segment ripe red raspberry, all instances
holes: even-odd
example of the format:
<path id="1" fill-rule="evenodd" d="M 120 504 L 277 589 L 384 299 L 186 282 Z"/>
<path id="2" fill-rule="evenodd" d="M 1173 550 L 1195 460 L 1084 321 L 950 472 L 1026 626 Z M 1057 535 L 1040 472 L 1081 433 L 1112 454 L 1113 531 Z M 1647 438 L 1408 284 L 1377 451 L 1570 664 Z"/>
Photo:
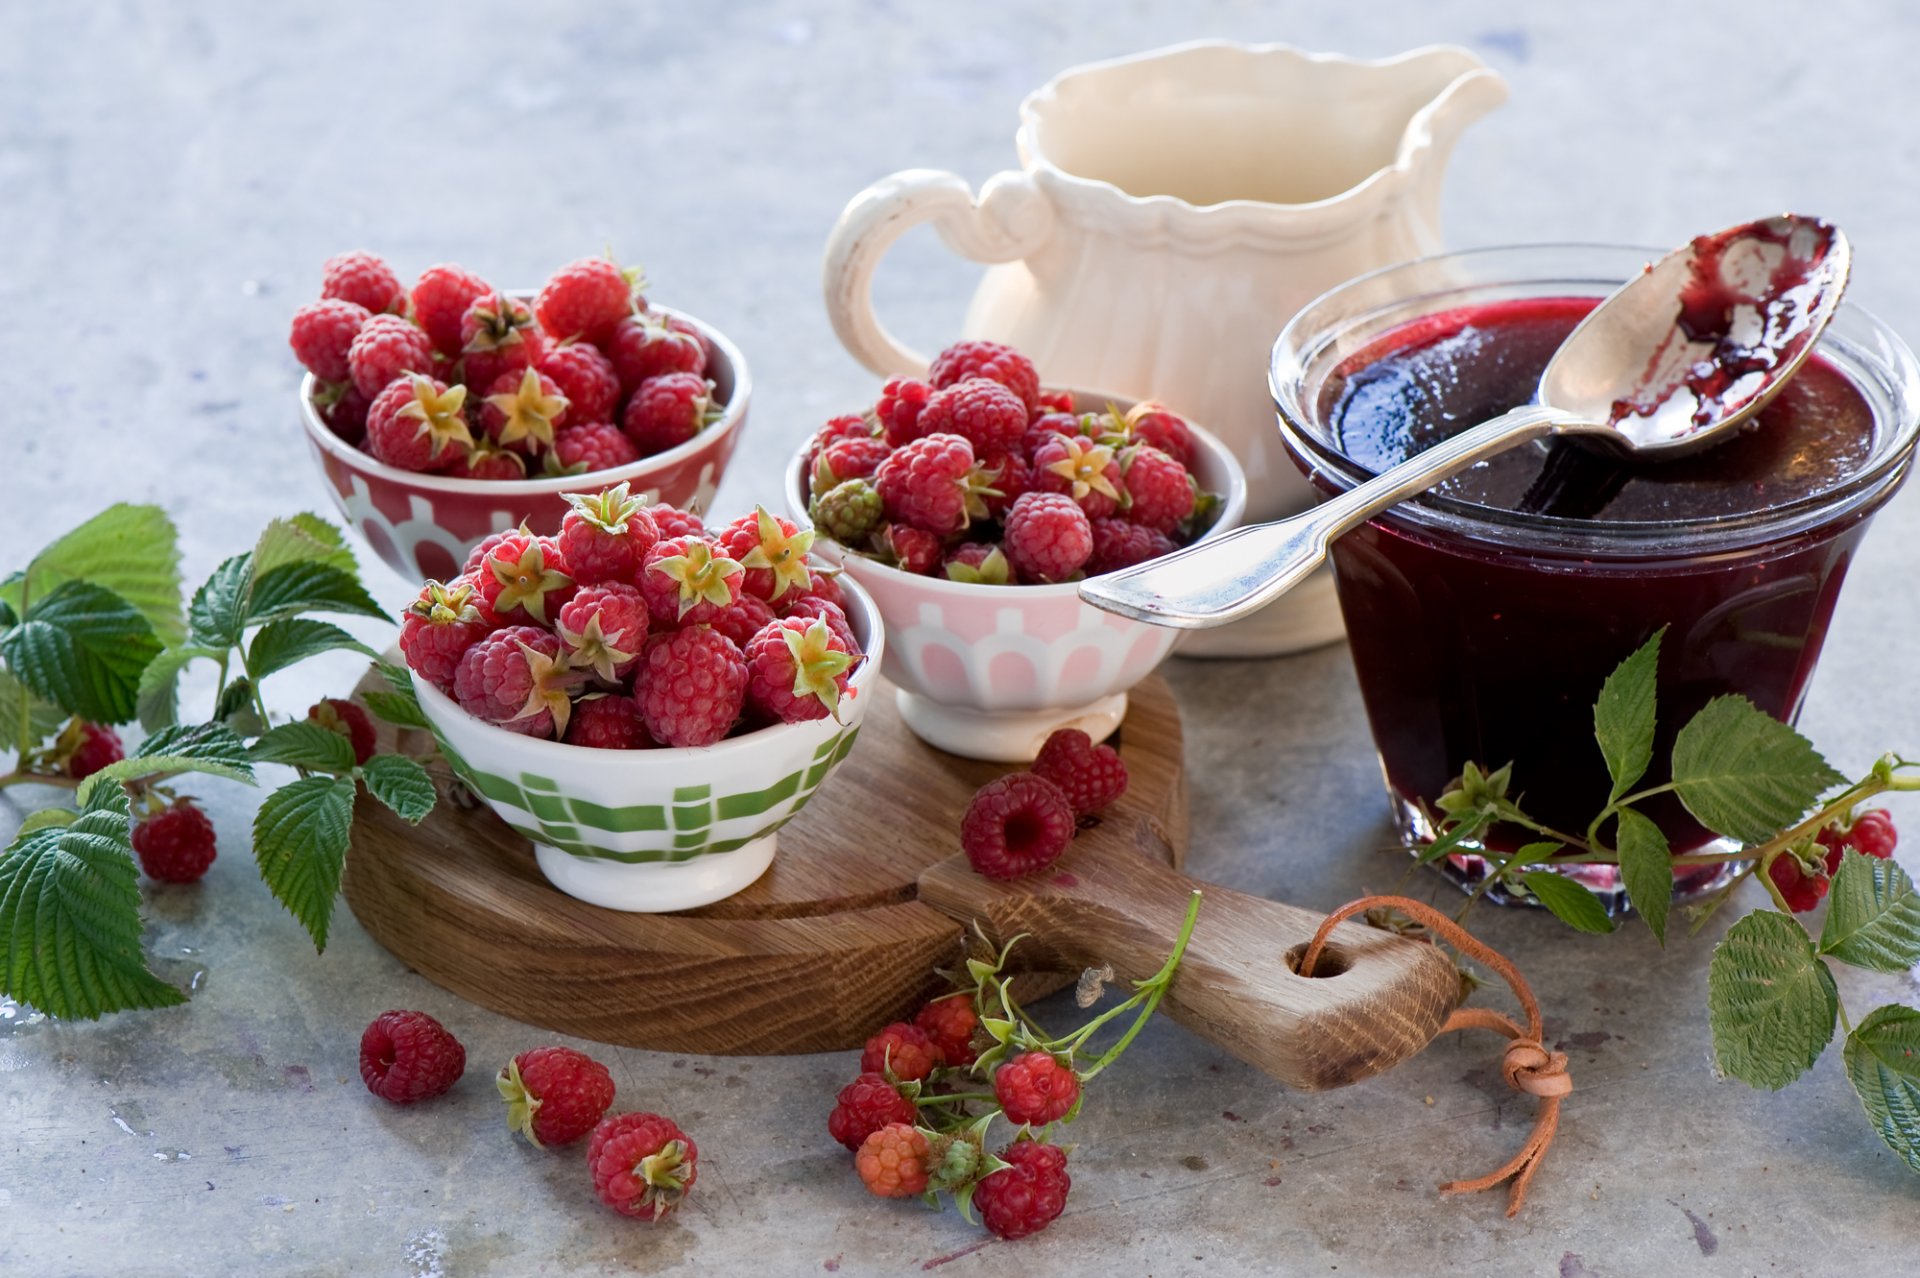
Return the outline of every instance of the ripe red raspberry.
<path id="1" fill-rule="evenodd" d="M 567 474 L 584 476 L 629 465 L 640 458 L 638 450 L 618 427 L 608 422 L 597 421 L 563 426 L 556 430 L 554 446 L 549 459 L 549 468 Z"/>
<path id="2" fill-rule="evenodd" d="M 343 736 L 350 744 L 356 766 L 365 764 L 375 751 L 376 738 L 374 725 L 366 710 L 355 702 L 339 698 L 326 698 L 312 705 L 307 712 L 307 719 Z"/>
<path id="3" fill-rule="evenodd" d="M 683 1201 L 697 1179 L 698 1151 L 694 1141 L 669 1118 L 654 1113 L 630 1112 L 606 1117 L 595 1127 L 588 1141 L 587 1160 L 597 1196 L 606 1205 L 626 1216 L 658 1222 Z"/>
<path id="4" fill-rule="evenodd" d="M 992 1172 L 978 1183 L 971 1203 L 980 1214 L 982 1223 L 992 1234 L 1005 1239 L 1018 1239 L 1041 1231 L 1062 1213 L 1072 1182 L 1067 1170 L 1067 1152 L 1059 1147 L 1023 1138 L 1000 1150 L 998 1156 L 1011 1166 Z"/>
<path id="5" fill-rule="evenodd" d="M 1105 518 L 1091 520 L 1093 552 L 1086 566 L 1087 575 L 1098 575 L 1143 563 L 1168 553 L 1177 547 L 1165 533 L 1119 518 Z"/>
<path id="6" fill-rule="evenodd" d="M 974 469 L 973 446 L 962 436 L 936 433 L 909 443 L 891 453 L 876 471 L 873 482 L 880 495 L 887 518 L 944 538 L 965 529 L 969 521 L 970 478 Z"/>
<path id="7" fill-rule="evenodd" d="M 1073 837 L 1076 820 L 1069 800 L 1053 783 L 1030 772 L 1014 772 L 983 785 L 970 802 L 961 823 L 961 845 L 974 869 L 988 878 L 1008 880 L 1036 872 L 1056 861 Z"/>
<path id="8" fill-rule="evenodd" d="M 335 299 L 324 299 L 303 306 L 294 313 L 291 323 L 289 344 L 299 362 L 320 380 L 337 383 L 347 381 L 351 378 L 349 353 L 354 340 L 371 315 L 367 309 L 351 302 Z"/>
<path id="9" fill-rule="evenodd" d="M 751 639 L 745 651 L 749 671 L 748 702 L 760 713 L 778 722 L 800 722 L 823 718 L 836 712 L 856 658 L 824 621 L 792 617 L 772 621 Z"/>
<path id="10" fill-rule="evenodd" d="M 959 545 L 947 555 L 944 566 L 946 576 L 951 580 L 975 584 L 998 585 L 1017 585 L 1020 579 L 1005 555 L 997 545 L 970 542 Z"/>
<path id="11" fill-rule="evenodd" d="M 783 601 L 785 608 L 782 616 L 789 619 L 822 620 L 849 653 L 859 654 L 861 649 L 844 609 L 839 605 L 819 597 L 808 595 L 792 601 Z"/>
<path id="12" fill-rule="evenodd" d="M 886 382 L 873 412 L 881 428 L 881 436 L 890 447 L 899 447 L 932 432 L 919 426 L 919 418 L 933 395 L 933 388 L 923 381 L 897 377 Z"/>
<path id="13" fill-rule="evenodd" d="M 448 385 L 426 376 L 414 375 L 397 379 L 380 391 L 368 409 L 366 449 L 380 462 L 406 470 L 429 471 L 462 461 L 475 443 L 465 413 L 465 387 Z"/>
<path id="14" fill-rule="evenodd" d="M 649 509 L 663 538 L 701 537 L 705 532 L 704 522 L 697 513 L 680 509 L 664 502 L 656 502 Z"/>
<path id="15" fill-rule="evenodd" d="M 1032 469 L 1018 450 L 984 455 L 978 459 L 981 488 L 979 495 L 988 517 L 999 520 L 1018 498 L 1033 489 Z"/>
<path id="16" fill-rule="evenodd" d="M 849 479 L 869 479 L 892 450 L 886 439 L 870 436 L 856 436 L 835 441 L 820 450 L 813 463 L 811 486 L 814 492 L 823 492 Z"/>
<path id="17" fill-rule="evenodd" d="M 483 564 L 487 556 L 497 547 L 510 539 L 521 535 L 522 530 L 509 529 L 489 534 L 469 550 L 462 568 L 462 576 L 472 576 Z"/>
<path id="18" fill-rule="evenodd" d="M 198 882 L 216 858 L 215 830 L 209 818 L 189 799 L 182 798 L 135 823 L 131 835 L 132 845 L 143 871 L 152 879 L 178 883 Z"/>
<path id="19" fill-rule="evenodd" d="M 618 582 L 582 587 L 556 614 L 555 629 L 570 667 L 589 672 L 608 685 L 624 680 L 638 664 L 650 627 L 650 614 L 644 597 L 636 587 Z"/>
<path id="20" fill-rule="evenodd" d="M 1054 731 L 1044 742 L 1032 765 L 1034 773 L 1054 783 L 1066 797 L 1076 816 L 1084 816 L 1104 810 L 1117 802 L 1127 789 L 1128 775 L 1125 763 L 1111 745 L 1094 745 L 1088 733 L 1077 729 L 1066 728 Z"/>
<path id="21" fill-rule="evenodd" d="M 710 745 L 726 737 L 743 710 L 748 675 L 746 661 L 739 648 L 723 635 L 705 626 L 692 626 L 649 643 L 636 683 L 643 717 L 651 737 L 667 746 L 681 747 Z"/>
<path id="22" fill-rule="evenodd" d="M 846 606 L 845 595 L 834 576 L 823 570 L 814 570 L 811 575 L 811 582 L 803 593 L 790 592 L 779 601 L 778 611 L 783 615 L 795 615 L 797 604 L 806 599 L 813 599 L 832 604 L 840 609 L 844 619 Z"/>
<path id="23" fill-rule="evenodd" d="M 1033 403 L 1031 417 L 1036 421 L 1047 415 L 1074 415 L 1076 408 L 1073 392 L 1063 390 L 1048 391 L 1043 389 L 1036 396 Z"/>
<path id="24" fill-rule="evenodd" d="M 363 1034 L 360 1047 L 360 1073 L 368 1089 L 379 1098 L 398 1104 L 408 1104 L 438 1096 L 449 1090 L 463 1074 L 466 1056 L 464 1046 L 433 1017 L 420 1011 L 390 1010 L 375 1018 Z"/>
<path id="25" fill-rule="evenodd" d="M 744 651 L 755 635 L 777 617 L 773 607 L 763 599 L 743 592 L 732 604 L 716 612 L 708 624 L 732 641 Z"/>
<path id="26" fill-rule="evenodd" d="M 615 1086 L 606 1067 L 586 1054 L 562 1045 L 527 1051 L 514 1057 L 496 1076 L 496 1087 L 507 1106 L 507 1125 L 538 1147 L 555 1147 L 571 1143 L 592 1132 L 614 1100 Z"/>
<path id="27" fill-rule="evenodd" d="M 1193 464 L 1196 446 L 1191 427 L 1187 421 L 1161 405 L 1142 401 L 1126 413 L 1124 421 L 1130 439 L 1159 449 L 1190 470 Z"/>
<path id="28" fill-rule="evenodd" d="M 399 644 L 407 665 L 441 691 L 451 693 L 459 660 L 473 644 L 497 627 L 497 621 L 470 581 L 462 579 L 450 585 L 430 580 L 402 617 Z"/>
<path id="29" fill-rule="evenodd" d="M 521 625 L 495 631 L 478 641 L 463 654 L 454 676 L 454 696 L 459 705 L 471 715 L 509 731 L 546 739 L 564 732 L 571 709 L 570 695 L 580 678 L 567 669 L 557 636 L 538 627 Z"/>
<path id="30" fill-rule="evenodd" d="M 338 437 L 351 445 L 360 446 L 365 437 L 368 412 L 372 401 L 348 381 L 331 384 L 325 393 L 316 397 L 315 403 L 323 419 Z"/>
<path id="31" fill-rule="evenodd" d="M 461 317 L 462 354 L 460 363 L 461 379 L 471 387 L 483 389 L 494 386 L 504 375 L 518 374 L 537 363 L 544 352 L 545 340 L 524 303 L 495 292 L 476 299 Z"/>
<path id="32" fill-rule="evenodd" d="M 741 591 L 775 603 L 791 591 L 804 591 L 812 579 L 807 557 L 816 535 L 812 529 L 801 529 L 790 520 L 773 515 L 763 506 L 729 524 L 716 539 L 745 568 Z"/>
<path id="33" fill-rule="evenodd" d="M 663 538 L 646 554 L 636 578 L 656 622 L 663 628 L 698 625 L 712 620 L 716 613 L 734 603 L 742 593 L 744 569 L 723 547 L 696 536 Z"/>
<path id="34" fill-rule="evenodd" d="M 395 380 L 409 373 L 428 375 L 434 372 L 433 351 L 427 335 L 403 317 L 394 315 L 373 315 L 361 325 L 348 347 L 349 374 L 355 387 L 369 397 L 376 397 Z"/>
<path id="35" fill-rule="evenodd" d="M 547 346 L 535 366 L 554 383 L 569 404 L 569 419 L 582 422 L 611 422 L 618 408 L 621 386 L 612 364 L 602 352 L 584 341 Z"/>
<path id="36" fill-rule="evenodd" d="M 532 623 L 547 627 L 576 590 L 565 555 L 553 539 L 538 537 L 523 528 L 504 537 L 490 547 L 472 574 L 481 602 L 501 624 Z"/>
<path id="37" fill-rule="evenodd" d="M 1123 495 L 1121 468 L 1111 448 L 1088 439 L 1061 435 L 1042 443 L 1033 453 L 1030 491 L 1062 493 L 1072 498 L 1091 519 L 1110 518 L 1119 509 Z"/>
<path id="38" fill-rule="evenodd" d="M 857 1172 L 868 1190 L 876 1196 L 888 1198 L 914 1197 L 926 1192 L 929 1176 L 930 1147 L 926 1133 L 905 1122 L 891 1123 L 868 1136 L 858 1149 L 855 1160 Z"/>
<path id="39" fill-rule="evenodd" d="M 1812 910 L 1828 892 L 1830 881 L 1824 874 L 1808 874 L 1793 854 L 1783 853 L 1774 858 L 1768 867 L 1769 876 L 1789 908 L 1796 913 Z"/>
<path id="40" fill-rule="evenodd" d="M 864 1046 L 861 1061 L 861 1071 L 885 1075 L 889 1073 L 901 1082 L 924 1081 L 943 1061 L 939 1049 L 925 1030 L 903 1021 L 889 1024 L 869 1038 Z"/>
<path id="41" fill-rule="evenodd" d="M 1022 451 L 1029 460 L 1043 446 L 1057 436 L 1076 437 L 1081 434 L 1079 417 L 1070 413 L 1047 413 L 1032 419 L 1022 439 Z"/>
<path id="42" fill-rule="evenodd" d="M 83 780 L 111 764 L 124 758 L 124 746 L 114 729 L 106 725 L 84 720 L 77 720 L 64 731 L 57 745 L 62 757 L 62 771 L 73 780 Z"/>
<path id="43" fill-rule="evenodd" d="M 1040 390 L 1038 373 L 1031 361 L 1012 347 L 995 342 L 974 340 L 959 342 L 943 350 L 934 360 L 929 370 L 928 380 L 936 390 L 954 385 L 970 378 L 980 378 L 1002 385 L 1014 393 L 1025 407 L 1031 407 L 1039 400 Z"/>
<path id="44" fill-rule="evenodd" d="M 1850 847 L 1866 855 L 1884 859 L 1891 856 L 1897 845 L 1897 833 L 1893 825 L 1890 812 L 1884 809 L 1875 809 L 1856 815 L 1844 831 L 1836 825 L 1825 826 L 1816 836 L 1818 842 L 1825 850 L 1824 860 L 1828 875 L 1837 873 L 1844 851 Z"/>
<path id="45" fill-rule="evenodd" d="M 1123 451 L 1120 464 L 1130 502 L 1125 514 L 1133 522 L 1169 534 L 1192 513 L 1196 498 L 1195 486 L 1184 466 L 1167 454 L 1150 445 L 1134 445 Z"/>
<path id="46" fill-rule="evenodd" d="M 964 1067 L 972 1064 L 977 1055 L 972 1040 L 979 1023 L 971 998 L 963 993 L 932 1000 L 916 1014 L 914 1024 L 928 1034 L 948 1066 Z"/>
<path id="47" fill-rule="evenodd" d="M 878 1072 L 864 1072 L 839 1092 L 828 1120 L 828 1129 L 833 1138 L 849 1150 L 857 1150 L 875 1132 L 891 1124 L 912 1125 L 916 1118 L 916 1107 L 897 1087 Z"/>
<path id="48" fill-rule="evenodd" d="M 399 312 L 406 306 L 407 295 L 399 279 L 390 266 L 377 255 L 364 251 L 351 251 L 332 256 L 323 263 L 321 297 L 327 299 L 338 299 L 361 306 L 370 313 Z"/>
<path id="49" fill-rule="evenodd" d="M 807 456 L 810 465 L 817 459 L 820 453 L 833 444 L 849 439 L 872 439 L 881 438 L 875 431 L 876 423 L 869 417 L 859 414 L 846 414 L 832 418 L 810 437 Z"/>
<path id="50" fill-rule="evenodd" d="M 553 447 L 555 432 L 567 422 L 569 404 L 552 380 L 530 367 L 517 372 L 507 372 L 487 386 L 481 409 L 481 423 L 489 436 L 503 446 L 534 455 Z"/>
<path id="51" fill-rule="evenodd" d="M 624 411 L 621 425 L 643 457 L 654 455 L 688 442 L 719 417 L 719 411 L 714 402 L 714 384 L 697 373 L 677 372 L 646 379 L 636 388 Z"/>
<path id="52" fill-rule="evenodd" d="M 527 463 L 520 454 L 505 448 L 483 436 L 464 456 L 441 469 L 441 473 L 454 478 L 488 481 L 512 481 L 527 478 Z"/>
<path id="53" fill-rule="evenodd" d="M 649 749 L 656 745 L 647 731 L 636 699 L 617 693 L 592 694 L 574 703 L 563 740 L 566 744 L 598 749 Z"/>
<path id="54" fill-rule="evenodd" d="M 1039 1126 L 1059 1120 L 1073 1108 L 1080 1096 L 1080 1082 L 1072 1068 L 1048 1052 L 1035 1050 L 1026 1052 L 999 1067 L 994 1076 L 994 1091 L 1008 1122 Z"/>
<path id="55" fill-rule="evenodd" d="M 996 382 L 973 377 L 934 392 L 919 417 L 915 427 L 922 436 L 940 433 L 957 434 L 968 439 L 977 457 L 1018 448 L 1027 428 L 1027 407 L 1017 394 Z"/>
<path id="56" fill-rule="evenodd" d="M 633 582 L 647 554 L 660 539 L 659 530 L 643 499 L 631 495 L 629 484 L 623 483 L 594 494 L 565 494 L 569 507 L 555 539 L 574 579 L 581 584 Z"/>
<path id="57" fill-rule="evenodd" d="M 544 331 L 559 341 L 582 337 L 597 342 L 612 333 L 614 327 L 633 314 L 636 279 L 607 257 L 577 259 L 555 272 L 537 294 L 533 309 Z"/>
<path id="58" fill-rule="evenodd" d="M 421 274 L 410 293 L 410 309 L 413 320 L 426 332 L 434 349 L 449 358 L 457 357 L 461 347 L 461 321 L 469 306 L 478 298 L 496 291 L 485 280 L 463 267 L 453 264 L 441 264 L 429 268 Z"/>
<path id="59" fill-rule="evenodd" d="M 603 347 L 625 390 L 631 392 L 648 379 L 671 373 L 687 373 L 704 376 L 708 363 L 707 348 L 696 327 L 676 316 L 649 313 L 624 319 L 614 329 Z"/>
<path id="60" fill-rule="evenodd" d="M 935 534 L 904 524 L 896 523 L 883 526 L 875 536 L 876 551 L 903 571 L 919 575 L 933 575 L 941 568 L 943 557 L 943 543 Z"/>
<path id="61" fill-rule="evenodd" d="M 1022 579 L 1055 582 L 1068 580 L 1089 561 L 1093 549 L 1091 525 L 1083 509 L 1065 494 L 1029 493 L 1019 498 L 1004 519 L 1002 548 Z"/>

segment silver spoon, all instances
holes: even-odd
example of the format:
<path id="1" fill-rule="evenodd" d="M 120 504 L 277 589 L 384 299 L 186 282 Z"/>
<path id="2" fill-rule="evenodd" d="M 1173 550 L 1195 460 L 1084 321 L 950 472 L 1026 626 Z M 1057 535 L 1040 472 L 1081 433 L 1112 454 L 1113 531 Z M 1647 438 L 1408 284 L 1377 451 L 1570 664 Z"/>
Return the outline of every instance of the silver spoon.
<path id="1" fill-rule="evenodd" d="M 1785 215 L 1702 236 L 1654 263 L 1604 300 L 1568 335 L 1542 374 L 1535 402 L 1468 429 L 1291 519 L 1241 528 L 1138 566 L 1085 581 L 1079 596 L 1104 610 L 1176 628 L 1208 628 L 1247 617 L 1299 583 L 1323 562 L 1333 539 L 1376 514 L 1505 449 L 1547 436 L 1566 435 L 1589 447 L 1638 461 L 1668 460 L 1720 443 L 1757 413 L 1801 366 L 1839 305 L 1850 270 L 1850 244 L 1840 229 L 1818 219 Z"/>

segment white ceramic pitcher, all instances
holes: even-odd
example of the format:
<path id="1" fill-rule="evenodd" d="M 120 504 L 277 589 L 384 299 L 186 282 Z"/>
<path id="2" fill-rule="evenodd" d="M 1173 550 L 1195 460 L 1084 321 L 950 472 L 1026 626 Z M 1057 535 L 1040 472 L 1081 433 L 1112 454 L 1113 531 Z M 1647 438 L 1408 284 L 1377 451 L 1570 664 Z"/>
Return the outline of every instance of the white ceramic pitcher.
<path id="1" fill-rule="evenodd" d="M 938 170 L 906 170 L 875 183 L 849 203 L 828 240 L 824 282 L 829 315 L 840 340 L 859 361 L 882 376 L 922 374 L 928 358 L 895 341 L 873 313 L 871 277 L 890 245 L 915 224 L 931 223 L 951 250 L 991 266 L 972 300 L 963 335 L 1010 342 L 1033 358 L 1047 381 L 1158 400 L 1214 430 L 1236 453 L 1248 473 L 1248 522 L 1279 517 L 1309 505 L 1311 492 L 1282 449 L 1264 376 L 1272 341 L 1295 311 L 1327 288 L 1375 267 L 1441 250 L 1438 215 L 1444 168 L 1461 131 L 1507 97 L 1504 81 L 1463 48 L 1436 46 L 1377 61 L 1305 53 L 1288 46 L 1206 41 L 1070 68 L 1024 100 L 1017 140 L 1022 169 L 994 175 L 975 194 L 962 177 Z M 1325 642 L 1340 632 L 1330 581 L 1323 576 L 1241 627 L 1265 623 L 1257 635 L 1218 631 L 1214 651 L 1277 652 Z"/>

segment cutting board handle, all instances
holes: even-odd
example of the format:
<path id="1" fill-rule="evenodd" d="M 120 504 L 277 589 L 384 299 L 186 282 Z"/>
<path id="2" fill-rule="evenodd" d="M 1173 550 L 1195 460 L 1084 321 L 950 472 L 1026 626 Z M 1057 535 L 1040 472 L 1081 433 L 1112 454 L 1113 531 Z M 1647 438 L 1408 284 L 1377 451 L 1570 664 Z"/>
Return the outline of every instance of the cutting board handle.
<path id="1" fill-rule="evenodd" d="M 1110 964 L 1120 980 L 1140 980 L 1160 969 L 1181 925 L 1192 889 L 1204 892 L 1196 928 L 1160 1009 L 1196 1033 L 1292 1087 L 1309 1091 L 1349 1085 L 1391 1067 L 1426 1047 L 1459 999 L 1460 979 L 1448 956 L 1433 945 L 1350 922 L 1336 928 L 1314 978 L 1301 977 L 1291 968 L 1324 916 L 1311 911 L 1196 881 L 1142 854 L 1111 849 L 1088 855 L 1075 848 L 1040 876 L 1011 883 L 992 882 L 975 873 L 960 855 L 922 872 L 920 901 L 964 921 L 977 921 L 996 943 L 1026 932 L 1012 962 L 1067 971 Z"/>

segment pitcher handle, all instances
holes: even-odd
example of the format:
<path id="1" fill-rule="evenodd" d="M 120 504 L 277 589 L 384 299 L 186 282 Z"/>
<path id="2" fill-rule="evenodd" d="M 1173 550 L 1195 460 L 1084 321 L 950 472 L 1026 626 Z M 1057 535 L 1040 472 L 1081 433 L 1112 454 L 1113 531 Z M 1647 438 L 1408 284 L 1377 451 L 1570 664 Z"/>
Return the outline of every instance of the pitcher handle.
<path id="1" fill-rule="evenodd" d="M 992 265 L 1026 258 L 1040 248 L 1053 232 L 1053 207 L 1025 172 L 999 172 L 982 186 L 977 199 L 964 178 L 946 171 L 918 169 L 897 172 L 871 185 L 849 202 L 829 235 L 823 267 L 823 285 L 828 316 L 841 343 L 863 366 L 883 377 L 924 375 L 929 359 L 899 342 L 880 322 L 874 310 L 871 284 L 880 260 L 899 237 L 914 226 L 930 221 L 948 248 L 965 258 Z"/>

